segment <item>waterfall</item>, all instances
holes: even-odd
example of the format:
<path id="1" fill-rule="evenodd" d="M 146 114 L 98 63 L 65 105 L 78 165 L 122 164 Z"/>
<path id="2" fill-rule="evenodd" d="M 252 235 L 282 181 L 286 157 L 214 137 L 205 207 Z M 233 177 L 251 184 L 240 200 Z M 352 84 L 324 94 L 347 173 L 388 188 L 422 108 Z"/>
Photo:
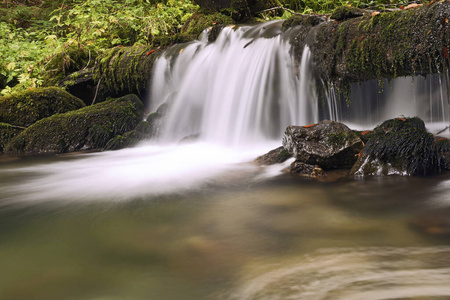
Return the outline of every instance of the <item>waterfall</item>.
<path id="1" fill-rule="evenodd" d="M 287 126 L 293 124 L 304 124 L 318 121 L 318 106 L 315 95 L 315 85 L 310 75 L 311 67 L 310 50 L 306 47 L 300 67 L 296 64 L 288 42 L 281 34 L 281 21 L 275 21 L 252 27 L 224 28 L 214 43 L 209 43 L 206 38 L 182 47 L 176 48 L 160 58 L 155 65 L 152 88 L 152 106 L 154 110 L 163 102 L 169 103 L 169 112 L 160 138 L 165 141 L 177 141 L 187 136 L 199 135 L 201 140 L 231 145 L 238 145 L 244 143 L 252 143 L 267 139 L 279 139 Z"/>
<path id="2" fill-rule="evenodd" d="M 305 47 L 300 61 L 296 61 L 286 33 L 281 30 L 282 21 L 273 21 L 253 26 L 225 27 L 214 42 L 208 42 L 208 29 L 204 34 L 201 40 L 182 45 L 175 45 L 156 61 L 152 78 L 151 110 L 155 111 L 161 103 L 167 103 L 169 108 L 159 139 L 165 142 L 177 142 L 186 137 L 196 136 L 202 141 L 224 144 L 228 146 L 248 144 L 266 140 L 280 140 L 283 132 L 288 125 L 305 125 L 324 119 L 330 119 L 343 122 L 355 128 L 370 129 L 387 119 L 402 116 L 410 117 L 417 116 L 421 118 L 430 126 L 445 127 L 448 122 L 448 103 L 445 97 L 447 93 L 443 75 L 439 74 L 377 81 L 369 81 L 362 84 L 352 84 L 349 99 L 338 93 L 331 83 L 321 83 L 321 87 L 327 87 L 322 100 L 316 95 L 317 86 L 311 52 L 308 46 Z"/>

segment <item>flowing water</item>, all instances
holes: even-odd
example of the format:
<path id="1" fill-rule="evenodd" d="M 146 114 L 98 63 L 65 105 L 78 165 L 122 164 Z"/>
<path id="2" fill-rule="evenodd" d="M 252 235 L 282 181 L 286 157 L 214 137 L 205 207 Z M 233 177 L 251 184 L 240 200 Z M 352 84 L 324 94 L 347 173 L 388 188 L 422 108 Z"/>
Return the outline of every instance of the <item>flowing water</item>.
<path id="1" fill-rule="evenodd" d="M 384 87 L 382 94 L 378 82 L 353 87 L 352 106 L 343 105 L 331 88 L 323 104 L 317 99 L 309 48 L 305 49 L 301 62 L 295 62 L 280 30 L 280 22 L 254 27 L 226 28 L 214 43 L 208 43 L 206 39 L 187 45 L 176 46 L 156 63 L 151 106 L 155 109 L 163 103 L 168 103 L 170 108 L 158 141 L 148 141 L 134 148 L 108 152 L 76 154 L 36 158 L 0 157 L 0 300 L 149 300 L 222 299 L 226 300 L 319 299 L 450 299 L 450 173 L 422 178 L 397 177 L 345 178 L 339 171 L 322 181 L 288 175 L 285 170 L 291 161 L 279 166 L 263 167 L 252 163 L 254 158 L 280 145 L 282 131 L 286 125 L 311 123 L 326 117 L 344 120 L 356 127 L 366 128 L 381 121 L 388 114 L 423 114 L 430 129 L 439 130 L 449 119 L 441 112 L 447 108 L 444 96 L 446 92 L 439 74 L 423 79 L 401 79 Z M 179 139 L 196 135 L 198 141 L 178 144 Z"/>

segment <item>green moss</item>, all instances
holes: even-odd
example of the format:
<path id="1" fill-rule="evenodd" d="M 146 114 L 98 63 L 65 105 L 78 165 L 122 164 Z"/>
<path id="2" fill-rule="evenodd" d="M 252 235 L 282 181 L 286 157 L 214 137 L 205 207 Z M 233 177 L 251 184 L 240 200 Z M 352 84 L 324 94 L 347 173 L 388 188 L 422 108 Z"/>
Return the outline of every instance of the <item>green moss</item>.
<path id="1" fill-rule="evenodd" d="M 439 138 L 435 143 L 435 147 L 438 160 L 438 166 L 441 170 L 443 168 L 446 169 L 450 169 L 450 140 L 445 138 Z"/>
<path id="2" fill-rule="evenodd" d="M 23 128 L 19 128 L 19 127 L 4 123 L 0 123 L 0 151 L 3 151 L 4 148 L 9 141 L 10 141 L 22 131 L 23 131 Z"/>
<path id="3" fill-rule="evenodd" d="M 274 162 L 277 163 L 282 163 L 292 157 L 292 155 L 285 149 L 283 149 L 276 157 Z"/>
<path id="4" fill-rule="evenodd" d="M 368 157 L 372 160 L 378 160 L 384 163 L 390 163 L 395 169 L 404 170 L 411 175 L 423 175 L 428 174 L 434 171 L 436 164 L 436 158 L 433 135 L 426 130 L 424 122 L 415 116 L 414 118 L 400 118 L 388 120 L 375 128 L 373 134 L 365 145 L 363 152 L 363 157 Z"/>
<path id="5" fill-rule="evenodd" d="M 346 133 L 342 132 L 339 132 L 335 133 L 331 133 L 327 135 L 327 139 L 330 143 L 332 145 L 335 147 L 339 147 L 345 145 L 346 140 L 348 137 L 348 135 Z"/>
<path id="6" fill-rule="evenodd" d="M 138 95 L 142 95 L 147 88 L 152 74 L 152 66 L 159 54 L 163 52 L 164 47 L 154 49 L 148 46 L 134 46 L 130 47 L 116 47 L 107 51 L 98 58 L 97 63 L 93 71 L 94 75 L 94 83 L 97 84 L 101 78 L 101 84 L 104 85 L 108 92 L 107 96 L 117 97 L 132 93 Z"/>
<path id="7" fill-rule="evenodd" d="M 57 114 L 39 121 L 29 127 L 13 139 L 7 146 L 5 151 L 11 153 L 25 153 L 29 154 L 50 153 L 61 153 L 92 149 L 102 149 L 110 139 L 116 136 L 134 129 L 142 118 L 143 112 L 143 105 L 136 95 L 128 95 L 118 99 L 110 100 L 74 111 L 62 114 Z"/>
<path id="8" fill-rule="evenodd" d="M 363 16 L 364 12 L 364 10 L 351 6 L 340 6 L 335 9 L 331 15 L 330 18 L 338 21 L 341 21 L 357 17 Z"/>
<path id="9" fill-rule="evenodd" d="M 0 122 L 8 123 L 13 125 L 22 126 L 28 126 L 43 118 L 45 118 L 57 113 L 62 113 L 78 109 L 85 106 L 81 100 L 73 96 L 61 89 L 52 87 L 53 88 L 39 88 L 16 93 L 6 96 L 0 98 Z"/>
<path id="10" fill-rule="evenodd" d="M 419 8 L 381 13 L 373 16 L 369 14 L 337 23 L 330 22 L 322 25 L 317 31 L 314 41 L 310 46 L 318 72 L 324 81 L 330 83 L 339 88 L 354 82 L 361 82 L 373 79 L 385 78 L 389 79 L 401 76 L 408 76 L 419 74 L 443 72 L 447 60 L 443 53 L 444 49 L 449 47 L 448 42 L 450 38 L 447 21 L 450 17 L 450 2 L 434 3 L 430 6 L 425 5 Z"/>
<path id="11" fill-rule="evenodd" d="M 48 61 L 45 68 L 44 85 L 49 86 L 58 85 L 56 84 L 68 75 L 83 68 L 92 67 L 98 54 L 93 48 L 77 43 L 71 43 L 64 46 L 61 52 L 51 57 Z"/>

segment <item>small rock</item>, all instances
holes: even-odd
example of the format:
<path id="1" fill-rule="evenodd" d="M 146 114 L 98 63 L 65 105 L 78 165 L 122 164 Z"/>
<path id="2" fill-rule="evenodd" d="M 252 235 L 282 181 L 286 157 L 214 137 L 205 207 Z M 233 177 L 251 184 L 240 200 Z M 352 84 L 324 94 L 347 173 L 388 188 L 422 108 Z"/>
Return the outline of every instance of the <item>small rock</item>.
<path id="1" fill-rule="evenodd" d="M 363 147 L 363 142 L 357 135 L 344 124 L 337 122 L 328 120 L 324 120 L 316 124 L 305 126 L 288 126 L 283 137 L 283 146 L 290 154 L 296 158 L 296 162 L 300 162 L 311 165 L 319 165 L 323 170 L 345 168 L 350 169 L 355 162 L 358 154 Z"/>

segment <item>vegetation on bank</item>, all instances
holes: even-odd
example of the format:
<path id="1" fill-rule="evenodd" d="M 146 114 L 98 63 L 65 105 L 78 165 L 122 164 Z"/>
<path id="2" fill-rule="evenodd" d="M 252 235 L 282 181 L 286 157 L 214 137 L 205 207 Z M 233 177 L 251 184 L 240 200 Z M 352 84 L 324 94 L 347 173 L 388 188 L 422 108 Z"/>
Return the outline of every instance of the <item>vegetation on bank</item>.
<path id="1" fill-rule="evenodd" d="M 118 46 L 143 45 L 147 46 L 164 44 L 184 39 L 179 33 L 184 32 L 194 35 L 199 33 L 199 27 L 206 27 L 216 23 L 232 22 L 233 11 L 227 10 L 219 12 L 205 11 L 189 0 L 61 0 L 50 1 L 44 0 L 5 0 L 0 5 L 0 79 L 0 90 L 3 95 L 29 88 L 56 85 L 57 82 L 73 72 L 93 66 L 96 58 L 106 50 Z M 336 1 L 326 0 L 282 0 L 278 2 L 286 9 L 282 18 L 290 17 L 292 11 L 303 13 L 330 13 L 337 7 L 343 5 L 365 8 L 370 7 L 379 9 L 407 2 L 403 0 L 398 1 L 386 0 L 340 0 Z M 259 16 L 266 19 L 274 16 L 262 11 Z"/>

